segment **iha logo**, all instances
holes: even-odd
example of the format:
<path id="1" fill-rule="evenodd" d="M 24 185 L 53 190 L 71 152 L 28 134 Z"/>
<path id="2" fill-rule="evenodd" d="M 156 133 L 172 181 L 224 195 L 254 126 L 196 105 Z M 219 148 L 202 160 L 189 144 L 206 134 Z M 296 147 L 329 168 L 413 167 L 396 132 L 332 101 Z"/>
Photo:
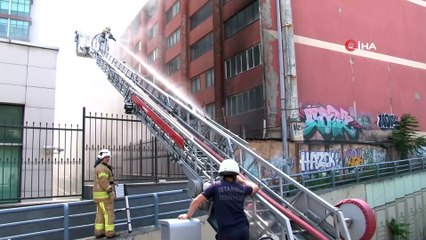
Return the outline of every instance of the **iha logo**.
<path id="1" fill-rule="evenodd" d="M 377 50 L 377 49 L 374 43 L 365 43 L 360 41 L 352 40 L 354 39 L 350 39 L 345 42 L 345 47 L 348 51 L 352 52 L 356 50 L 357 49 L 370 51 L 373 50 Z"/>

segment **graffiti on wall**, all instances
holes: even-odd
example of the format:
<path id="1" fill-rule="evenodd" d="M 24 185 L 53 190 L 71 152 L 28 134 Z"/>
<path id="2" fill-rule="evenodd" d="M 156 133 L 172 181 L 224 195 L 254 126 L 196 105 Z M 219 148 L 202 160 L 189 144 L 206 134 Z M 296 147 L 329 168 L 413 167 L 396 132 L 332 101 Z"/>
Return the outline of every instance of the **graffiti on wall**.
<path id="1" fill-rule="evenodd" d="M 272 172 L 268 171 L 267 168 L 261 167 L 261 175 L 259 175 L 259 168 L 258 164 L 254 160 L 253 155 L 247 154 L 246 154 L 244 159 L 243 162 L 243 167 L 251 174 L 259 178 L 269 178 L 276 177 L 276 175 Z M 280 170 L 284 172 L 291 172 L 295 167 L 295 160 L 293 157 L 289 157 L 289 159 L 285 160 L 283 155 L 282 152 L 279 152 L 270 159 L 267 161 L 269 162 L 275 167 Z"/>
<path id="2" fill-rule="evenodd" d="M 384 162 L 386 159 L 386 150 L 384 149 L 370 148 L 366 148 L 368 149 L 363 149 L 363 154 L 364 164 L 371 164 L 380 162 Z"/>
<path id="3" fill-rule="evenodd" d="M 349 167 L 353 167 L 357 166 L 362 165 L 364 164 L 363 153 L 363 149 L 361 148 L 353 148 L 345 150 L 344 154 L 345 162 L 345 166 Z"/>
<path id="4" fill-rule="evenodd" d="M 357 121 L 360 125 L 362 129 L 364 129 L 368 130 L 373 129 L 375 125 L 374 124 L 374 116 L 368 115 L 369 114 L 365 114 L 357 117 Z"/>
<path id="5" fill-rule="evenodd" d="M 350 148 L 345 150 L 344 153 L 344 166 L 347 167 L 353 167 L 365 164 L 371 164 L 380 162 L 384 162 L 386 157 L 386 151 L 385 149 L 373 148 L 364 148 L 358 147 L 360 148 Z"/>
<path id="6" fill-rule="evenodd" d="M 330 105 L 325 106 L 327 107 L 320 107 L 322 106 L 314 107 L 308 106 L 302 110 L 301 110 L 300 114 L 301 120 L 305 122 L 304 135 L 304 139 L 312 139 L 317 132 L 321 135 L 324 140 L 358 140 L 360 132 L 362 131 L 361 125 L 345 110 L 341 108 L 337 109 Z"/>
<path id="7" fill-rule="evenodd" d="M 306 172 L 326 170 L 340 168 L 341 166 L 341 159 L 340 155 L 338 151 L 300 151 L 300 166 L 301 172 Z"/>
<path id="8" fill-rule="evenodd" d="M 377 119 L 377 125 L 380 129 L 384 130 L 389 129 L 393 129 L 398 119 L 397 115 L 393 114 L 381 113 L 383 114 L 378 114 Z"/>
<path id="9" fill-rule="evenodd" d="M 325 150 L 319 150 L 320 145 L 307 145 L 303 144 L 299 146 L 299 154 L 300 158 L 299 160 L 300 172 L 307 172 L 329 170 L 337 170 L 343 167 L 355 167 L 361 165 L 378 163 L 386 160 L 387 151 L 384 147 L 353 144 L 352 143 L 348 149 L 348 145 L 329 145 L 329 149 Z M 313 151 L 312 148 L 318 148 Z"/>

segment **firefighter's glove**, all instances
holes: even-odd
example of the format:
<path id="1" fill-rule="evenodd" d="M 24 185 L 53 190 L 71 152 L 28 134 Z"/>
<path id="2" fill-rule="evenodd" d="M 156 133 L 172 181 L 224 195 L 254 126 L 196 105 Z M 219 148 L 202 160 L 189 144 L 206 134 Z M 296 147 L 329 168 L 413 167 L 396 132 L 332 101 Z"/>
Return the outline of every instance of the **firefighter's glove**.
<path id="1" fill-rule="evenodd" d="M 112 184 L 111 186 L 110 184 L 106 190 L 108 193 L 112 192 L 113 190 Z"/>

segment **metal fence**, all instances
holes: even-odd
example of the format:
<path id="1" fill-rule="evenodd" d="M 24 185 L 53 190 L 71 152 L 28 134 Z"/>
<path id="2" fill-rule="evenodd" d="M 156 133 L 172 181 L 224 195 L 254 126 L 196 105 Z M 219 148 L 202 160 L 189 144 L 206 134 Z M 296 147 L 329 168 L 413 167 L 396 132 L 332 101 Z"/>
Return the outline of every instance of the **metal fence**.
<path id="1" fill-rule="evenodd" d="M 93 179 L 93 165 L 99 150 L 106 147 L 112 151 L 111 163 L 114 169 L 115 179 L 122 182 L 135 181 L 157 181 L 162 178 L 173 179 L 187 178 L 170 156 L 163 145 L 158 141 L 140 121 L 131 116 L 123 116 L 103 114 L 87 114 L 83 108 L 83 125 L 60 125 L 36 123 L 25 123 L 24 125 L 0 124 L 0 203 L 7 203 L 18 202 L 22 200 L 81 196 L 85 184 L 91 183 Z"/>
<path id="2" fill-rule="evenodd" d="M 0 209 L 0 239 L 72 239 L 83 238 L 93 236 L 94 220 L 96 213 L 96 206 L 92 200 L 81 201 L 55 204 L 51 204 L 5 209 Z M 175 218 L 178 214 L 186 212 L 191 199 L 182 197 L 187 195 L 184 190 L 172 190 L 163 192 L 139 194 L 126 196 L 128 204 L 129 215 L 127 217 L 125 209 L 126 205 L 124 197 L 116 200 L 116 216 L 115 225 L 117 231 L 129 230 L 129 223 L 134 228 L 150 226 L 156 229 L 160 227 L 159 220 L 165 218 Z"/>
<path id="3" fill-rule="evenodd" d="M 47 124 L 35 123 L 26 123 L 22 126 L 8 125 L 0 125 L 0 129 L 9 137 L 4 138 L 0 146 L 0 202 L 15 202 L 22 199 L 35 199 L 68 196 L 76 196 L 81 194 L 81 184 L 77 184 L 81 179 L 81 147 L 78 147 L 81 142 L 83 134 L 82 129 L 72 126 L 57 126 Z"/>
<path id="4" fill-rule="evenodd" d="M 290 175 L 296 180 L 306 187 L 313 191 L 324 189 L 333 189 L 339 186 L 350 184 L 356 184 L 360 182 L 376 179 L 414 173 L 426 170 L 426 157 L 417 157 L 419 158 L 414 158 L 395 161 L 383 162 L 372 164 L 361 165 L 354 167 L 345 167 L 337 169 L 304 173 L 301 173 Z M 292 189 L 291 186 L 284 186 L 288 195 L 292 195 L 297 193 L 299 189 Z M 278 183 L 275 187 L 279 189 L 280 185 Z"/>
<path id="5" fill-rule="evenodd" d="M 165 146 L 152 135 L 148 128 L 143 125 L 140 120 L 136 119 L 133 115 L 114 115 L 90 113 L 87 116 L 84 112 L 84 123 L 83 128 L 85 133 L 84 144 L 84 170 L 84 182 L 93 182 L 93 168 L 96 156 L 101 149 L 106 148 L 110 150 L 112 154 L 110 162 L 113 167 L 114 177 L 116 181 L 151 180 L 157 181 L 161 178 L 176 178 L 181 179 L 186 177 L 178 165 L 173 160 L 166 150 Z"/>

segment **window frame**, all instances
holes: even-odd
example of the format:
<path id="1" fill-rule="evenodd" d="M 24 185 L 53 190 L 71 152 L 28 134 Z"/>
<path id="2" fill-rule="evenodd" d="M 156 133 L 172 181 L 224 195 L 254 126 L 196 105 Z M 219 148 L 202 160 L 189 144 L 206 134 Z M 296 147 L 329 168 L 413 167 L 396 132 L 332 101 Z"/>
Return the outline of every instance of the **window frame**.
<path id="1" fill-rule="evenodd" d="M 212 15 L 213 9 L 212 3 L 211 0 L 208 0 L 206 4 L 205 4 L 201 7 L 193 14 L 190 16 L 190 20 L 189 25 L 190 30 L 192 30 L 198 26 L 208 18 Z"/>
<path id="2" fill-rule="evenodd" d="M 238 53 L 225 61 L 224 64 L 225 68 L 224 71 L 225 79 L 229 79 L 234 77 L 242 73 L 250 70 L 262 64 L 262 55 L 260 50 L 262 45 L 259 43 L 247 49 L 242 52 Z"/>
<path id="3" fill-rule="evenodd" d="M 213 32 L 210 32 L 201 38 L 190 46 L 190 61 L 192 61 L 200 57 L 213 49 Z"/>
<path id="4" fill-rule="evenodd" d="M 182 1 L 178 0 L 166 11 L 166 23 L 169 23 L 181 10 L 181 2 Z"/>

